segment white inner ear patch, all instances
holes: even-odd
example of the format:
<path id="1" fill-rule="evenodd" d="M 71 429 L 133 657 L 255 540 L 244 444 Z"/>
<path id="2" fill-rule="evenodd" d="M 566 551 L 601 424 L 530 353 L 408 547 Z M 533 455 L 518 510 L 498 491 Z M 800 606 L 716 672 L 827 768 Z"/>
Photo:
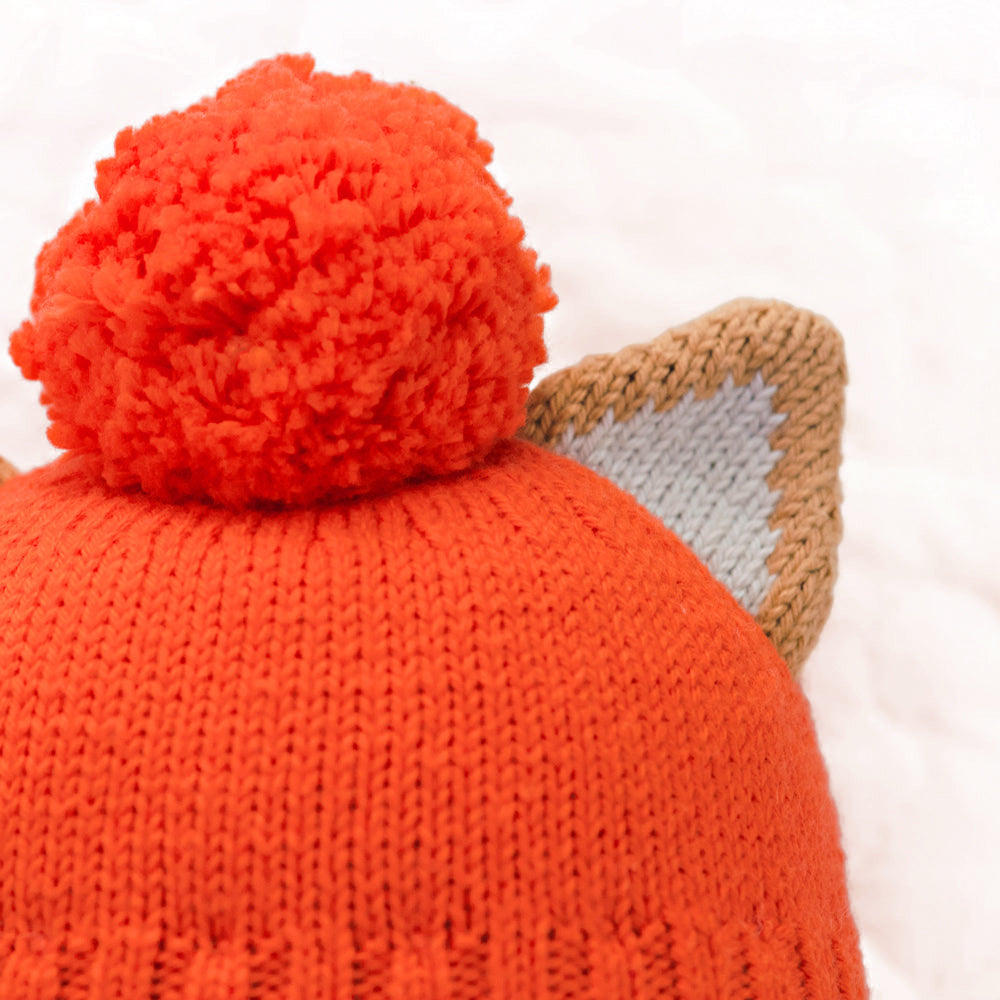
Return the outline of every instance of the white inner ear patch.
<path id="1" fill-rule="evenodd" d="M 551 450 L 581 462 L 626 490 L 682 539 L 752 615 L 757 613 L 774 579 L 765 565 L 781 534 L 768 528 L 779 495 L 769 490 L 766 481 L 782 453 L 771 450 L 768 438 L 786 417 L 772 408 L 773 389 L 758 372 L 749 384 L 736 388 L 730 376 L 710 399 L 697 400 L 692 389 L 668 411 L 654 413 L 652 398 L 628 420 L 618 423 L 611 408 L 589 434 L 577 436 L 572 425 Z"/>

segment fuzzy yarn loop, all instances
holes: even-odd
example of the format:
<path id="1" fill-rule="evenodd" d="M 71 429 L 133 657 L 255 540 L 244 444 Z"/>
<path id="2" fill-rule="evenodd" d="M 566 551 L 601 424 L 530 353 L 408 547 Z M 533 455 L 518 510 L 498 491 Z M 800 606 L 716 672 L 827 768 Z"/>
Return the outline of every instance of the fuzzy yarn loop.
<path id="1" fill-rule="evenodd" d="M 433 93 L 408 85 L 387 85 L 359 72 L 347 77 L 315 72 L 311 57 L 283 56 L 257 64 L 203 101 L 118 134 L 113 157 L 97 163 L 96 200 L 88 202 L 39 253 L 31 316 L 11 338 L 11 354 L 27 377 L 41 379 L 53 444 L 85 454 L 110 487 L 134 487 L 164 500 L 207 499 L 235 508 L 262 502 L 295 505 L 387 489 L 403 481 L 467 469 L 521 425 L 530 374 L 543 359 L 542 316 L 557 301 L 505 193 L 487 171 L 492 148 L 477 136 L 476 121 Z"/>

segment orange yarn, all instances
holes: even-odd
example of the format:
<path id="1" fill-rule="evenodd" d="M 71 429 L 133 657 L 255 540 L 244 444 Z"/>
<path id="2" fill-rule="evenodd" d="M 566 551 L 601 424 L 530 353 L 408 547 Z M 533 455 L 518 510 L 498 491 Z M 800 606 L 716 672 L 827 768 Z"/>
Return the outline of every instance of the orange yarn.
<path id="1" fill-rule="evenodd" d="M 681 543 L 625 494 L 590 472 L 527 443 L 507 442 L 480 469 L 350 504 L 281 512 L 235 511 L 114 494 L 93 482 L 78 455 L 7 482 L 0 494 L 0 995 L 4 1000 L 294 998 L 697 1000 L 855 999 L 867 995 L 845 889 L 837 822 L 805 699 L 763 633 Z"/>
<path id="2" fill-rule="evenodd" d="M 12 355 L 28 377 L 43 380 L 54 445 L 87 453 L 91 467 L 114 487 L 136 486 L 161 499 L 209 498 L 235 508 L 257 501 L 302 504 L 388 488 L 403 480 L 466 469 L 521 425 L 532 368 L 545 359 L 541 314 L 555 305 L 547 271 L 522 244 L 525 229 L 508 211 L 510 199 L 487 171 L 493 148 L 477 136 L 475 121 L 437 95 L 413 86 L 384 84 L 360 73 L 345 77 L 313 72 L 312 58 L 286 56 L 260 63 L 194 106 L 119 133 L 114 156 L 97 164 L 97 200 L 88 203 L 43 250 L 38 261 L 32 316 L 12 337 Z"/>
<path id="3" fill-rule="evenodd" d="M 510 436 L 524 418 L 525 383 L 542 356 L 541 315 L 555 300 L 504 194 L 485 170 L 491 153 L 468 116 L 421 89 L 314 73 L 311 58 L 283 57 L 254 67 L 193 108 L 120 133 L 114 156 L 98 166 L 97 195 L 40 254 L 32 319 L 13 336 L 12 353 L 27 375 L 42 379 L 54 440 L 72 453 L 0 487 L 0 1000 L 862 1000 L 867 994 L 846 893 L 837 821 L 807 705 L 775 647 L 693 554 L 629 496 L 585 468 Z"/>

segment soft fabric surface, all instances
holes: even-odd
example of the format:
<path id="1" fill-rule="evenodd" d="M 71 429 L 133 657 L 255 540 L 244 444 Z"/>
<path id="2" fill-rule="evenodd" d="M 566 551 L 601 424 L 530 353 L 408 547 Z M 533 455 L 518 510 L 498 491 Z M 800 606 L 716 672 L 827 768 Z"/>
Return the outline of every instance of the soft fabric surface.
<path id="1" fill-rule="evenodd" d="M 0 662 L 0 845 L 0 996 L 7 1000 L 726 1000 L 867 1000 L 857 929 L 851 921 L 835 811 L 805 697 L 771 642 L 686 546 L 612 483 L 581 465 L 521 441 L 504 441 L 476 471 L 349 503 L 267 512 L 164 503 L 108 491 L 75 455 L 7 482 L 0 491 L 0 581 L 16 572 L 16 584 L 0 591 L 0 619 L 10 631 Z"/>
<path id="2" fill-rule="evenodd" d="M 495 176 L 507 188 L 561 300 L 546 324 L 551 368 L 643 339 L 738 295 L 776 296 L 827 314 L 844 333 L 851 372 L 843 477 L 845 533 L 833 615 L 804 675 L 843 821 L 852 895 L 876 998 L 996 999 L 1000 980 L 1000 879 L 998 782 L 1000 685 L 1000 523 L 997 518 L 1000 342 L 994 320 L 1000 234 L 996 224 L 1000 176 L 1000 97 L 994 56 L 1000 41 L 1000 8 L 964 0 L 943 9 L 924 0 L 867 7 L 842 3 L 612 3 L 532 2 L 331 5 L 317 1 L 158 4 L 97 1 L 86 5 L 51 2 L 20 6 L 7 17 L 0 43 L 0 111 L 6 154 L 0 166 L 3 283 L 0 328 L 12 332 L 27 316 L 36 251 L 93 192 L 94 160 L 110 155 L 119 128 L 200 99 L 247 64 L 280 51 L 313 51 L 320 68 L 340 73 L 359 68 L 437 90 L 476 117 L 495 150 Z M 51 459 L 36 391 L 5 356 L 0 362 L 0 453 L 25 468 Z"/>

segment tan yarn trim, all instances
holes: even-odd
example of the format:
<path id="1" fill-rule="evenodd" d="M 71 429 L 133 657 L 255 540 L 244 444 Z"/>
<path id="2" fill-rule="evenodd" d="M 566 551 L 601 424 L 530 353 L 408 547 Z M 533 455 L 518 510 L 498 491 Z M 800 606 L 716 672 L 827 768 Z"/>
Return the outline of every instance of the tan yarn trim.
<path id="1" fill-rule="evenodd" d="M 0 457 L 0 485 L 18 474 L 18 470 L 1 456 Z"/>
<path id="2" fill-rule="evenodd" d="M 775 390 L 772 405 L 788 417 L 769 439 L 773 450 L 784 453 L 768 478 L 768 487 L 780 495 L 769 526 L 782 534 L 766 565 L 775 578 L 756 618 L 797 677 L 829 614 L 837 565 L 837 547 L 842 535 L 839 477 L 846 368 L 841 336 L 826 319 L 782 302 L 740 299 L 667 332 L 649 343 L 627 347 L 614 354 L 589 356 L 576 365 L 545 378 L 530 394 L 522 437 L 544 447 L 557 442 L 572 423 L 578 435 L 590 432 L 610 408 L 618 421 L 627 420 L 652 397 L 657 412 L 667 411 L 692 389 L 700 400 L 713 395 L 731 373 L 736 386 L 746 385 L 758 371 Z"/>

